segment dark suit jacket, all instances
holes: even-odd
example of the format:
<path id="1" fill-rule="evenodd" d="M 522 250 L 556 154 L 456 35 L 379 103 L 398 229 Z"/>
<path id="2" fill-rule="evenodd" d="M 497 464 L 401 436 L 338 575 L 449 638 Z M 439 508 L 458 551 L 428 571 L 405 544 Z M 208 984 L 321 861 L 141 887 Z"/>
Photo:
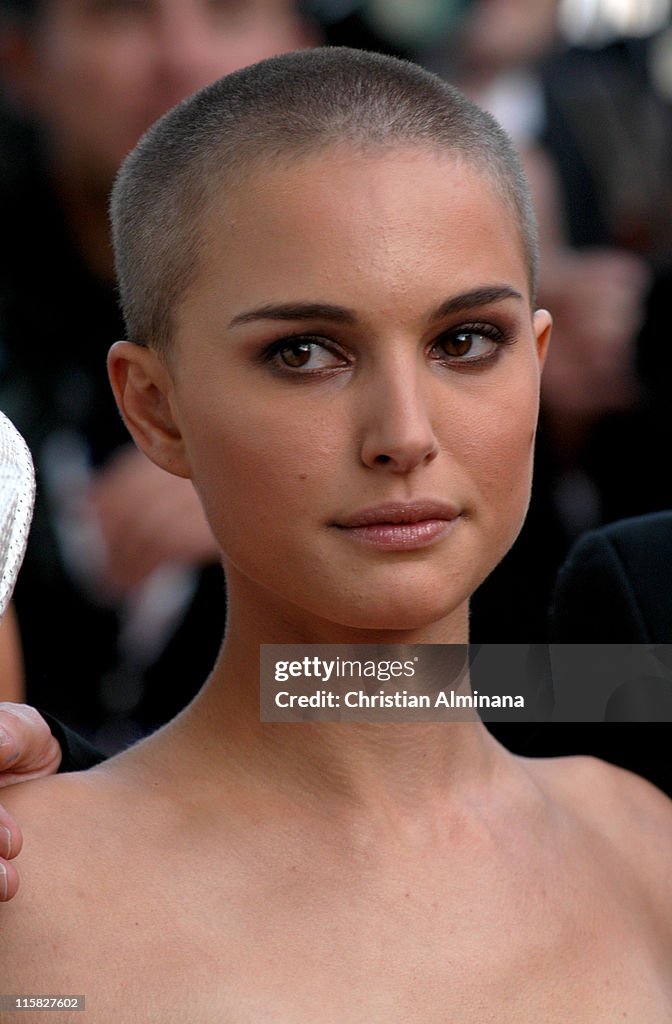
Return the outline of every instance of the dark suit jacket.
<path id="1" fill-rule="evenodd" d="M 550 640 L 557 643 L 632 643 L 660 644 L 672 643 L 672 510 L 624 520 L 585 534 L 573 547 L 559 574 L 551 609 L 549 630 Z"/>
<path id="2" fill-rule="evenodd" d="M 662 512 L 624 520 L 585 534 L 573 547 L 558 577 L 550 615 L 549 634 L 554 643 L 638 644 L 672 644 L 672 512 Z M 540 726 L 536 736 L 528 738 L 526 753 L 559 754 L 572 753 L 590 753 L 631 770 L 648 778 L 672 796 L 672 762 L 669 721 L 638 721 L 640 708 L 669 710 L 669 698 L 657 680 L 643 680 L 637 688 L 619 695 L 621 707 L 616 706 L 610 723 Z"/>

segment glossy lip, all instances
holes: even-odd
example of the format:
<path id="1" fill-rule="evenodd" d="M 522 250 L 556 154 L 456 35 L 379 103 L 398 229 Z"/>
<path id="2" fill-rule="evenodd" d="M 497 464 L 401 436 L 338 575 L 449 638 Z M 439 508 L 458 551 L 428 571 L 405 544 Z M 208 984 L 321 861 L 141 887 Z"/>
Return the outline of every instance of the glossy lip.
<path id="1" fill-rule="evenodd" d="M 458 517 L 459 513 L 456 507 L 446 503 L 422 499 L 406 503 L 393 503 L 369 507 L 337 521 L 333 525 L 343 528 L 353 528 L 382 525 L 412 524 L 432 520 L 452 521 Z"/>
<path id="2" fill-rule="evenodd" d="M 414 550 L 425 547 L 444 538 L 452 529 L 460 514 L 454 506 L 431 500 L 419 500 L 414 502 L 382 505 L 363 509 L 332 524 L 354 540 L 369 546 L 390 551 Z"/>

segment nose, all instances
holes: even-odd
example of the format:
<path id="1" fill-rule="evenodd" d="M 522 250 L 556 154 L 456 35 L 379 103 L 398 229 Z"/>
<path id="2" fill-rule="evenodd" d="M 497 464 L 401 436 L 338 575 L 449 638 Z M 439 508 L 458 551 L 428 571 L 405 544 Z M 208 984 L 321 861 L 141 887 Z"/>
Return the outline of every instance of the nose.
<path id="1" fill-rule="evenodd" d="M 407 474 L 421 466 L 433 462 L 439 452 L 439 445 L 432 420 L 426 382 L 422 381 L 415 367 L 398 365 L 390 368 L 390 372 L 367 384 L 364 390 L 364 428 L 361 446 L 361 460 L 368 468 L 383 468 L 392 473 Z"/>

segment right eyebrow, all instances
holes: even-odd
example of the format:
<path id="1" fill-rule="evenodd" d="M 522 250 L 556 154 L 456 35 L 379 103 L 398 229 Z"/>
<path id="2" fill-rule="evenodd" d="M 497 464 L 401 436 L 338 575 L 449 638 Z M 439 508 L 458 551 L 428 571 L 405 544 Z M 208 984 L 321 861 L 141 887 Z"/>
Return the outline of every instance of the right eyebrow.
<path id="1" fill-rule="evenodd" d="M 357 321 L 357 317 L 353 311 L 343 307 L 326 303 L 296 303 L 270 304 L 235 315 L 228 324 L 228 328 L 261 320 L 302 321 L 326 320 L 343 324 L 354 325 Z"/>

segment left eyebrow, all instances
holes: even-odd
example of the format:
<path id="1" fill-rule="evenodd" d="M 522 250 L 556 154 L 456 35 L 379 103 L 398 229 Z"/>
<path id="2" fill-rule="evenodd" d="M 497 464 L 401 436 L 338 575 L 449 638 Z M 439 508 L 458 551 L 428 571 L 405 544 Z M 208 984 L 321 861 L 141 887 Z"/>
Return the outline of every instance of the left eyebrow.
<path id="1" fill-rule="evenodd" d="M 477 288 L 470 291 L 450 298 L 438 306 L 430 315 L 430 322 L 436 322 L 467 309 L 499 302 L 509 299 L 524 301 L 524 297 L 521 293 L 509 286 L 494 285 Z"/>
<path id="2" fill-rule="evenodd" d="M 310 303 L 290 303 L 270 304 L 237 314 L 229 321 L 228 328 L 261 320 L 298 321 L 312 321 L 319 320 L 335 322 L 348 325 L 356 325 L 358 318 L 355 312 L 347 308 L 327 303 L 312 302 Z M 498 302 L 508 299 L 523 300 L 522 294 L 509 286 L 495 285 L 480 287 L 448 299 L 439 305 L 430 315 L 429 320 L 433 323 L 463 310 Z"/>

